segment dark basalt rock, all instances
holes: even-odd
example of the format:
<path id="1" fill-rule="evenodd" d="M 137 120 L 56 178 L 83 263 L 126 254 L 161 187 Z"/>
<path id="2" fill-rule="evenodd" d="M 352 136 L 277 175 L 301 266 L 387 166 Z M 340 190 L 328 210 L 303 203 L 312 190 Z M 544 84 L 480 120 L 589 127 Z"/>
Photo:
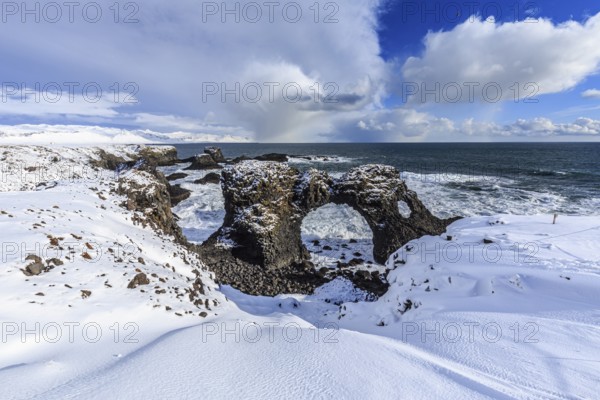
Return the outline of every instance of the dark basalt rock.
<path id="1" fill-rule="evenodd" d="M 230 285 L 248 294 L 274 296 L 284 293 L 312 293 L 316 287 L 323 285 L 331 279 L 321 276 L 307 263 L 286 265 L 278 269 L 266 269 L 258 265 L 246 262 L 234 256 L 230 248 L 218 244 L 216 238 L 212 237 L 202 245 L 195 248 L 202 260 L 216 275 L 215 279 L 217 283 Z"/>
<path id="2" fill-rule="evenodd" d="M 176 206 L 176 205 L 190 197 L 191 193 L 191 191 L 187 189 L 182 188 L 180 185 L 169 185 L 168 188 L 169 193 L 171 202 L 171 206 Z"/>
<path id="3" fill-rule="evenodd" d="M 392 253 L 410 241 L 426 235 L 439 235 L 443 233 L 448 225 L 459 218 L 454 218 L 443 220 L 433 216 L 418 198 L 415 192 L 408 189 L 400 177 L 399 171 L 395 167 L 379 165 L 365 165 L 352 169 L 333 185 L 332 203 L 341 204 L 346 204 L 358 211 L 365 219 L 373 232 L 374 258 L 377 262 L 383 264 Z M 407 219 L 400 214 L 398 205 L 399 201 L 404 201 L 411 210 L 411 214 Z"/>
<path id="4" fill-rule="evenodd" d="M 310 211 L 329 203 L 346 204 L 354 208 L 366 219 L 374 234 L 374 259 L 383 264 L 391 254 L 409 241 L 427 234 L 440 235 L 454 219 L 442 220 L 432 215 L 417 198 L 416 194 L 408 189 L 395 168 L 381 165 L 368 165 L 355 168 L 338 180 L 334 180 L 325 172 L 312 169 L 303 173 L 283 163 L 271 162 L 245 161 L 226 167 L 222 172 L 221 182 L 224 194 L 226 215 L 222 227 L 197 249 L 204 260 L 216 273 L 218 280 L 251 294 L 274 295 L 291 291 L 310 293 L 318 286 L 341 274 L 334 270 L 327 273 L 318 272 L 308 263 L 309 255 L 301 240 L 301 222 Z M 387 284 L 378 276 L 360 274 L 349 277 L 378 296 L 387 289 Z M 413 213 L 407 218 L 400 216 L 398 201 L 405 201 Z"/>
<path id="5" fill-rule="evenodd" d="M 29 264 L 22 270 L 23 272 L 26 276 L 34 276 L 39 275 L 46 271 L 46 266 L 40 261 L 33 261 L 35 262 Z"/>
<path id="6" fill-rule="evenodd" d="M 143 226 L 150 225 L 153 229 L 159 230 L 168 235 L 173 235 L 177 243 L 188 243 L 177 223 L 171 209 L 172 203 L 170 193 L 171 187 L 163 174 L 155 169 L 150 169 L 147 171 L 138 171 L 135 173 L 146 174 L 151 180 L 150 182 L 138 181 L 135 174 L 120 176 L 116 190 L 117 194 L 126 196 L 126 200 L 122 206 L 127 209 L 140 212 L 135 217 L 134 222 Z"/>
<path id="7" fill-rule="evenodd" d="M 253 159 L 245 155 L 243 155 L 238 157 L 237 157 L 233 159 L 230 161 L 232 164 L 236 164 L 241 162 L 244 161 L 252 160 Z"/>
<path id="8" fill-rule="evenodd" d="M 157 146 L 147 147 L 143 146 L 139 151 L 139 156 L 145 160 L 151 165 L 156 166 L 171 166 L 176 164 L 178 160 L 177 151 L 174 147 L 168 146 Z"/>
<path id="9" fill-rule="evenodd" d="M 303 216 L 301 208 L 296 203 L 296 184 L 299 177 L 298 171 L 280 163 L 263 163 L 255 161 L 247 161 L 222 170 L 222 184 L 226 213 L 223 225 L 213 237 L 223 242 L 236 244 L 232 249 L 233 255 L 243 261 L 269 269 L 276 269 L 300 262 L 305 258 L 300 235 L 300 227 Z"/>
<path id="10" fill-rule="evenodd" d="M 132 167 L 135 163 L 134 161 L 129 161 L 120 156 L 117 156 L 102 149 L 98 149 L 97 154 L 99 158 L 97 159 L 90 160 L 90 164 L 95 167 L 104 169 L 113 170 L 117 170 L 120 166 L 125 165 Z"/>
<path id="11" fill-rule="evenodd" d="M 222 163 L 226 162 L 226 160 L 222 153 L 221 149 L 217 147 L 207 147 L 204 149 L 204 153 L 210 155 L 213 160 L 218 163 Z"/>
<path id="12" fill-rule="evenodd" d="M 254 156 L 254 160 L 263 161 L 284 162 L 288 162 L 288 155 L 284 154 L 276 153 L 270 153 L 262 155 L 255 157 Z"/>
<path id="13" fill-rule="evenodd" d="M 200 185 L 209 184 L 219 184 L 220 182 L 221 175 L 217 173 L 211 172 L 202 178 L 194 181 L 194 184 L 202 184 Z"/>
<path id="14" fill-rule="evenodd" d="M 146 285 L 150 284 L 150 282 L 145 273 L 138 273 L 130 282 L 127 287 L 129 289 L 134 289 L 141 285 Z"/>
<path id="15" fill-rule="evenodd" d="M 209 154 L 199 154 L 193 158 L 191 165 L 184 170 L 195 170 L 216 169 L 221 168 Z"/>
<path id="16" fill-rule="evenodd" d="M 117 173 L 118 185 L 114 190 L 116 194 L 125 196 L 126 200 L 121 204 L 126 209 L 137 212 L 134 216 L 133 222 L 144 226 L 149 226 L 168 235 L 172 235 L 177 243 L 187 244 L 187 241 L 177 223 L 171 209 L 170 185 L 164 175 L 156 169 L 156 165 L 166 163 L 177 159 L 176 149 L 169 147 L 137 147 L 137 153 L 127 154 L 128 159 L 109 153 L 102 149 L 97 149 L 96 153 L 97 159 L 90 161 L 93 166 L 112 170 Z M 148 162 L 145 157 L 155 161 Z M 138 174 L 142 178 L 137 180 Z"/>
<path id="17" fill-rule="evenodd" d="M 166 177 L 167 181 L 173 181 L 185 178 L 189 175 L 188 174 L 182 173 L 174 173 L 172 174 L 171 174 Z"/>

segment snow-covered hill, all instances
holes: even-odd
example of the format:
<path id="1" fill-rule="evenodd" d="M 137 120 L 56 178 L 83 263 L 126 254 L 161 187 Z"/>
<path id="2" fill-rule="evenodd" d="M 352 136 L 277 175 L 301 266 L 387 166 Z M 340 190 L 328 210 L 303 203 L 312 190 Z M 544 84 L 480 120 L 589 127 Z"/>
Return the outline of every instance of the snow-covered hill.
<path id="1" fill-rule="evenodd" d="M 597 397 L 600 351 L 600 217 L 559 217 L 555 225 L 551 215 L 474 217 L 455 222 L 443 236 L 419 238 L 400 249 L 388 260 L 390 291 L 375 302 L 354 302 L 350 282 L 339 279 L 319 288 L 313 296 L 284 295 L 273 298 L 247 296 L 230 287 L 218 287 L 198 259 L 171 237 L 135 223 L 141 213 L 122 207 L 127 199 L 115 190 L 121 180 L 143 184 L 153 179 L 142 171 L 129 171 L 125 176 L 84 168 L 96 154 L 93 148 L 2 147 L 0 153 L 3 164 L 25 163 L 24 177 L 4 168 L 0 186 L 0 233 L 3 257 L 0 272 L 0 319 L 2 323 L 0 361 L 1 398 L 132 398 L 242 398 L 455 399 L 498 398 L 576 399 Z M 22 270 L 36 261 L 25 257 L 40 253 L 48 272 L 28 277 Z M 189 301 L 186 290 L 192 288 L 198 273 L 205 289 L 200 307 Z M 126 288 L 139 272 L 145 273 L 151 284 Z M 57 161 L 65 173 L 39 182 Z M 136 148 L 120 145 L 109 150 L 124 157 Z M 189 201 L 201 201 L 196 193 Z"/>
<path id="2" fill-rule="evenodd" d="M 179 132 L 163 133 L 147 130 L 132 130 L 95 126 L 69 125 L 31 125 L 26 124 L 10 126 L 4 125 L 0 127 L 0 144 L 24 144 L 29 145 L 64 144 L 68 145 L 81 144 L 87 145 L 92 144 L 111 144 L 186 143 L 227 142 L 249 142 L 249 138 L 232 135 L 219 135 L 200 133 Z"/>

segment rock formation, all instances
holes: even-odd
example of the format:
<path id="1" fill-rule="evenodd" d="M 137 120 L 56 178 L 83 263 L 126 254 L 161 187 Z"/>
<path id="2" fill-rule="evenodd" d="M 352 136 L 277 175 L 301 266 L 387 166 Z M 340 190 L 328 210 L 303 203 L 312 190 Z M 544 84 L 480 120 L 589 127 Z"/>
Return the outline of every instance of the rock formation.
<path id="1" fill-rule="evenodd" d="M 303 218 L 310 212 L 328 203 L 347 204 L 359 212 L 366 220 L 373 231 L 374 239 L 374 259 L 383 264 L 391 254 L 407 242 L 427 234 L 440 235 L 454 219 L 442 220 L 432 215 L 419 200 L 414 192 L 408 190 L 396 168 L 379 165 L 367 165 L 354 168 L 338 180 L 334 180 L 325 172 L 312 169 L 302 173 L 286 164 L 274 162 L 244 161 L 227 167 L 221 173 L 226 215 L 222 227 L 198 248 L 208 265 L 215 271 L 221 282 L 231 284 L 249 293 L 275 295 L 291 289 L 307 293 L 327 280 L 322 273 L 317 272 L 309 261 L 309 254 L 301 240 L 301 226 Z M 402 217 L 397 204 L 404 200 L 412 211 L 410 217 Z"/>
<path id="2" fill-rule="evenodd" d="M 217 173 L 213 172 L 210 172 L 202 178 L 198 179 L 194 181 L 194 184 L 198 184 L 202 185 L 209 184 L 219 184 L 220 182 L 221 175 Z"/>
<path id="3" fill-rule="evenodd" d="M 177 154 L 172 152 L 170 147 L 150 148 L 143 147 L 136 153 L 129 153 L 124 156 L 111 154 L 102 149 L 98 149 L 96 153 L 97 158 L 90 161 L 93 166 L 115 171 L 118 182 L 114 192 L 127 198 L 122 205 L 126 209 L 137 212 L 134 216 L 134 222 L 144 226 L 149 226 L 168 235 L 172 235 L 178 243 L 188 243 L 177 223 L 174 215 L 171 210 L 171 206 L 189 197 L 190 192 L 177 186 L 171 187 L 164 175 L 156 169 L 157 165 L 164 165 L 169 163 L 173 158 L 177 159 Z"/>
<path id="4" fill-rule="evenodd" d="M 209 155 L 216 163 L 222 163 L 226 162 L 226 160 L 222 153 L 221 149 L 217 147 L 207 147 L 204 149 L 204 153 Z"/>
<path id="5" fill-rule="evenodd" d="M 139 149 L 139 156 L 147 161 L 150 165 L 157 166 L 169 166 L 173 165 L 178 162 L 178 157 L 176 148 L 169 146 L 144 146 Z"/>
<path id="6" fill-rule="evenodd" d="M 443 220 L 433 216 L 418 198 L 415 192 L 408 189 L 406 185 L 400 178 L 399 172 L 395 167 L 379 165 L 366 165 L 352 169 L 333 185 L 332 203 L 348 205 L 360 213 L 365 219 L 373 232 L 374 260 L 383 264 L 392 253 L 411 240 L 427 235 L 439 235 L 443 233 L 448 225 L 457 218 Z M 399 201 L 404 201 L 412 211 L 409 217 L 402 217 L 398 205 Z"/>
<path id="7" fill-rule="evenodd" d="M 199 154 L 193 158 L 189 167 L 185 168 L 185 170 L 196 170 L 215 169 L 220 168 L 219 164 L 208 154 Z"/>
<path id="8" fill-rule="evenodd" d="M 191 194 L 190 190 L 183 188 L 179 185 L 169 185 L 168 188 L 169 193 L 171 202 L 171 206 L 173 207 L 177 205 L 181 202 L 189 198 Z"/>

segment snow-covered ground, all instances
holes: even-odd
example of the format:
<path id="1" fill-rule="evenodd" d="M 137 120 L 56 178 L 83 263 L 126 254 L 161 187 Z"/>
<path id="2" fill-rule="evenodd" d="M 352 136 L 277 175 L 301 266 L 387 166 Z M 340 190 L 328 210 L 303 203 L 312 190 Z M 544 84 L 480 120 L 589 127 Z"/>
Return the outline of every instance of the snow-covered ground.
<path id="1" fill-rule="evenodd" d="M 117 181 L 111 173 L 99 178 L 53 179 L 48 186 L 26 183 L 11 170 L 0 182 L 0 234 L 3 243 L 0 276 L 0 320 L 3 324 L 0 363 L 1 398 L 74 398 L 313 398 L 398 399 L 443 398 L 447 399 L 502 398 L 576 399 L 597 397 L 600 350 L 600 217 L 559 216 L 555 225 L 551 215 L 524 216 L 504 215 L 472 217 L 455 222 L 443 236 L 417 239 L 402 248 L 388 260 L 390 291 L 375 302 L 353 302 L 362 296 L 342 279 L 329 283 L 310 296 L 284 295 L 273 298 L 248 296 L 230 287 L 217 287 L 198 259 L 170 239 L 132 223 L 132 213 L 119 206 L 124 199 L 110 191 Z M 360 221 L 347 210 L 325 210 L 308 217 L 303 232 L 306 242 L 335 243 L 351 246 L 369 242 Z M 91 149 L 0 148 L 4 163 L 23 161 L 29 166 L 60 156 L 64 165 L 81 168 L 92 155 Z M 30 263 L 23 258 L 42 248 L 51 259 L 59 255 L 64 264 L 37 276 L 27 276 L 20 270 Z M 175 209 L 176 213 L 192 209 L 191 204 L 204 204 L 204 211 L 219 211 L 218 185 L 207 185 Z M 197 268 L 207 289 L 208 308 L 197 309 L 176 294 L 190 286 Z M 126 289 L 136 270 L 147 272 L 151 285 Z M 319 226 L 319 217 L 336 213 L 349 223 Z M 183 226 L 192 216 L 180 215 Z"/>

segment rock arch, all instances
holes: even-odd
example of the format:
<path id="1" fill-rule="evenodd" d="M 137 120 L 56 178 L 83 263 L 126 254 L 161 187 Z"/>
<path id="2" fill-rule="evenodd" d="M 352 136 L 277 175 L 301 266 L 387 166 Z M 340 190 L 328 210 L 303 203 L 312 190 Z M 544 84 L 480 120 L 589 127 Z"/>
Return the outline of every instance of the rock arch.
<path id="1" fill-rule="evenodd" d="M 223 168 L 221 179 L 226 213 L 223 226 L 198 248 L 205 260 L 216 273 L 219 280 L 251 293 L 276 294 L 291 290 L 310 292 L 317 286 L 325 281 L 309 262 L 309 254 L 301 239 L 301 222 L 309 212 L 329 203 L 349 205 L 363 216 L 373 232 L 374 260 L 383 264 L 391 254 L 409 241 L 428 234 L 438 235 L 444 232 L 447 226 L 457 218 L 442 220 L 432 215 L 417 197 L 415 192 L 408 190 L 396 168 L 383 165 L 365 165 L 354 168 L 339 179 L 334 179 L 325 172 L 314 169 L 302 172 L 284 163 L 252 161 L 245 161 Z M 404 201 L 412 211 L 410 217 L 406 218 L 401 215 L 398 206 L 398 201 Z"/>

